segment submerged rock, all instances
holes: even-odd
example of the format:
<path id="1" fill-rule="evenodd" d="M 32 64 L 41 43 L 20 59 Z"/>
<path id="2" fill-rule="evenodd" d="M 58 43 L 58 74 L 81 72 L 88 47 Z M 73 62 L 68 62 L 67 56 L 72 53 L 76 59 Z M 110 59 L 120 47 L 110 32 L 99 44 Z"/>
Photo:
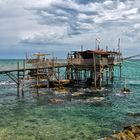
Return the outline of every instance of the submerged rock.
<path id="1" fill-rule="evenodd" d="M 74 97 L 78 97 L 86 94 L 83 92 L 73 92 L 72 96 Z"/>
<path id="2" fill-rule="evenodd" d="M 50 99 L 50 102 L 54 104 L 63 103 L 64 101 L 64 100 L 56 98 L 52 99 Z"/>
<path id="3" fill-rule="evenodd" d="M 108 137 L 103 138 L 102 140 L 140 140 L 140 124 L 135 126 L 130 126 L 124 127 L 124 129 L 120 132 L 112 135 Z"/>
<path id="4" fill-rule="evenodd" d="M 86 98 L 85 103 L 95 103 L 100 102 L 104 100 L 104 97 L 92 97 L 87 99 Z"/>
<path id="5" fill-rule="evenodd" d="M 129 89 L 124 87 L 121 91 L 121 93 L 125 94 L 130 93 L 130 90 Z"/>
<path id="6" fill-rule="evenodd" d="M 131 112 L 127 113 L 128 116 L 135 117 L 140 117 L 140 112 Z"/>

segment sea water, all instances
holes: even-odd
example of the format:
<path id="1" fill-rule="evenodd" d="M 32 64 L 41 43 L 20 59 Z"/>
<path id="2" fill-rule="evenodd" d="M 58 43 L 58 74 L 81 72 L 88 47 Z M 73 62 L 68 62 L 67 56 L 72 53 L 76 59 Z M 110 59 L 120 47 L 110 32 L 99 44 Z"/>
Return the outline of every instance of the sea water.
<path id="1" fill-rule="evenodd" d="M 46 92 L 43 96 L 37 97 L 32 91 L 32 89 L 25 87 L 25 98 L 16 98 L 16 84 L 10 79 L 5 75 L 0 75 L 0 139 L 5 140 L 96 140 L 120 130 L 125 126 L 140 123 L 140 116 L 134 116 L 130 114 L 140 113 L 140 60 L 131 60 L 123 62 L 122 80 L 119 79 L 119 71 L 118 67 L 115 71 L 115 78 L 114 85 L 110 83 L 108 87 L 104 87 L 102 91 L 95 94 L 94 93 L 92 98 L 97 99 L 101 97 L 103 100 L 96 102 L 87 102 L 90 97 L 78 98 L 73 98 L 70 100 L 65 100 L 64 102 L 52 103 L 47 100 L 50 95 L 51 94 Z M 22 60 L 4 60 L 0 60 L 0 69 L 8 69 L 12 68 L 17 67 L 17 62 L 20 61 L 22 68 Z M 132 91 L 128 94 L 124 95 L 120 92 L 124 85 L 124 80 L 125 76 L 127 87 Z M 92 94 L 91 90 L 78 89 L 77 93 L 78 92 L 89 92 Z"/>

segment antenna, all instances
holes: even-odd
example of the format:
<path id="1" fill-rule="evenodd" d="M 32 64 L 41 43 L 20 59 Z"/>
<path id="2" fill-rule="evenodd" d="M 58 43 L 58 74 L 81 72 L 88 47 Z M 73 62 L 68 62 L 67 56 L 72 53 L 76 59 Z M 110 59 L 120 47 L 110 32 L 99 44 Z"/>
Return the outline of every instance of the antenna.
<path id="1" fill-rule="evenodd" d="M 83 50 L 83 45 L 81 45 L 81 53 Z"/>
<path id="2" fill-rule="evenodd" d="M 95 51 L 97 48 L 97 43 L 95 38 Z"/>
<path id="3" fill-rule="evenodd" d="M 118 40 L 118 51 L 120 54 L 120 37 Z"/>
<path id="4" fill-rule="evenodd" d="M 122 55 L 120 47 L 120 37 L 118 40 L 118 50 L 117 48 L 119 56 L 119 60 L 122 59 Z"/>
<path id="5" fill-rule="evenodd" d="M 99 38 L 96 38 L 95 43 L 95 49 L 97 50 L 98 49 L 99 51 L 100 47 L 99 46 L 100 42 Z"/>
<path id="6" fill-rule="evenodd" d="M 108 51 L 108 46 L 106 46 L 106 51 Z"/>

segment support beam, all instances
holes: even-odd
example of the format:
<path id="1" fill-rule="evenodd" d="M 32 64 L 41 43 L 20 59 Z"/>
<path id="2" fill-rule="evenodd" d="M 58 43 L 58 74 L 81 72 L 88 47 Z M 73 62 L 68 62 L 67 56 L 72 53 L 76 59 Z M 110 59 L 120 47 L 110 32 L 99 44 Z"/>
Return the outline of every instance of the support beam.
<path id="1" fill-rule="evenodd" d="M 8 75 L 7 76 L 17 84 L 18 83 L 18 79 L 11 73 L 9 72 L 4 74 Z"/>

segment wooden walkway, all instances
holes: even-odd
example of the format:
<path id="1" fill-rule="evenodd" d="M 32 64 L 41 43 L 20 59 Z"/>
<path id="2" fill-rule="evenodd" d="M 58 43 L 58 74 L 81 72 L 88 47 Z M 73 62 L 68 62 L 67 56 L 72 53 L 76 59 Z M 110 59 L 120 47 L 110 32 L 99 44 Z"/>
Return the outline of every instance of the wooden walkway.
<path id="1" fill-rule="evenodd" d="M 17 69 L 19 68 L 5 70 L 0 70 L 0 74 L 3 74 L 11 72 L 15 72 L 19 71 L 19 72 L 23 71 L 27 71 L 39 69 L 45 69 L 52 68 L 52 66 L 46 66 L 44 67 L 33 67 L 21 68 Z M 66 64 L 61 64 L 53 66 L 54 68 L 58 68 L 65 67 L 68 65 Z"/>
<path id="2" fill-rule="evenodd" d="M 0 75 L 4 75 L 3 74 L 8 76 L 12 81 L 16 83 L 17 87 L 17 96 L 20 97 L 20 85 L 25 76 L 27 76 L 27 75 L 29 71 L 33 71 L 33 70 L 35 71 L 48 69 L 55 68 L 60 68 L 67 67 L 67 63 L 57 63 L 52 66 L 34 66 L 36 67 L 30 66 L 31 67 L 27 66 L 26 68 L 25 63 L 22 67 L 21 69 L 19 66 L 19 61 L 17 64 L 17 68 L 14 69 L 0 70 Z M 22 97 L 24 97 L 23 86 L 21 90 L 22 92 Z"/>

